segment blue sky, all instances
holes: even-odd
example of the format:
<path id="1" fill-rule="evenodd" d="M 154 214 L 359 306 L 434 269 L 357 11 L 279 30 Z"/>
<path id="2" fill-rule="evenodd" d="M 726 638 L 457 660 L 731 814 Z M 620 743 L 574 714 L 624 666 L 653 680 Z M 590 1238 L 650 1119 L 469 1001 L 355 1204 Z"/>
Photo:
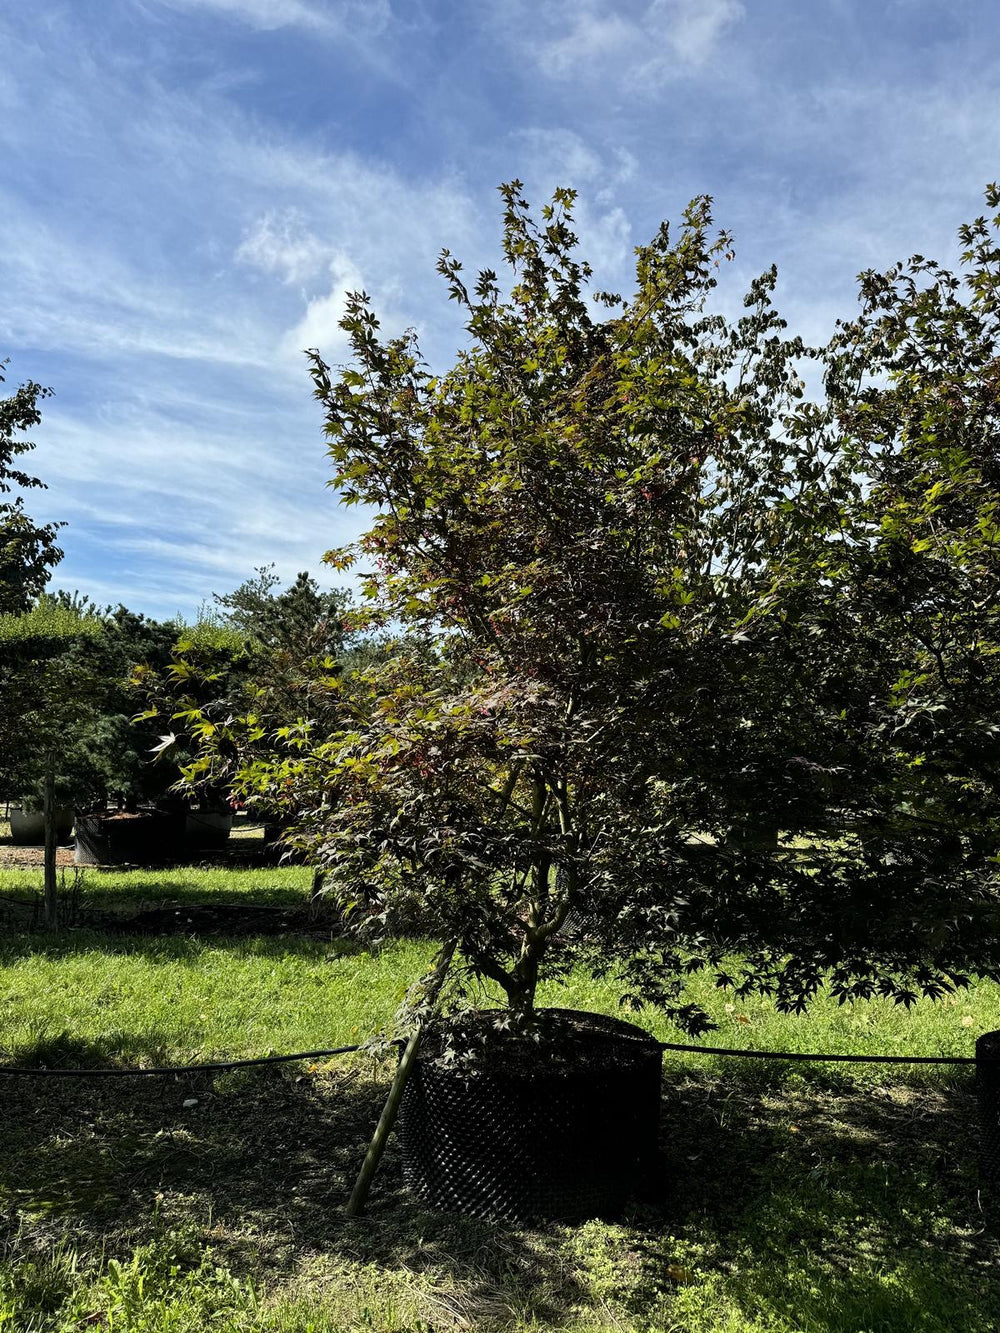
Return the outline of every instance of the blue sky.
<path id="1" fill-rule="evenodd" d="M 518 175 L 539 203 L 559 184 L 579 189 L 578 229 L 598 287 L 627 288 L 632 249 L 700 192 L 714 195 L 718 222 L 736 233 L 737 253 L 720 299 L 734 308 L 748 279 L 774 261 L 780 268 L 778 303 L 795 330 L 818 340 L 854 305 L 856 272 L 920 252 L 955 261 L 957 225 L 982 211 L 982 186 L 1000 175 L 1000 5 L 986 0 L 35 0 L 0 8 L 0 357 L 11 357 L 7 383 L 31 377 L 53 387 L 32 459 L 50 490 L 28 497 L 34 517 L 67 520 L 55 584 L 155 614 L 187 613 L 271 561 L 284 578 L 305 567 L 323 577 L 322 552 L 351 538 L 364 518 L 338 509 L 301 349 L 316 345 L 334 365 L 344 357 L 338 322 L 344 290 L 364 286 L 391 331 L 415 325 L 432 362 L 443 368 L 461 333 L 433 264 L 443 245 L 474 267 L 498 263 L 498 182 Z"/>

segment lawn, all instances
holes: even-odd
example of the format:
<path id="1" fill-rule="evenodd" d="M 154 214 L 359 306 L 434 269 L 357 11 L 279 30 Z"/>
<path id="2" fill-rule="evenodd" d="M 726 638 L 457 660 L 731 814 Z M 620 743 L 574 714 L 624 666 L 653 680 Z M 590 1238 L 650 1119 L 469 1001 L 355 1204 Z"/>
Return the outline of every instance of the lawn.
<path id="1" fill-rule="evenodd" d="M 284 866 L 234 869 L 211 866 L 174 866 L 167 869 L 151 870 L 109 868 L 71 868 L 57 872 L 61 897 L 68 900 L 75 894 L 82 912 L 132 912 L 164 905 L 202 903 L 250 903 L 284 907 L 300 907 L 307 899 L 313 874 L 308 868 Z M 40 890 L 41 878 L 38 869 L 0 869 L 0 895 L 22 897 Z"/>
<path id="2" fill-rule="evenodd" d="M 947 1333 L 1000 1327 L 997 1206 L 977 1191 L 975 1107 L 970 1069 L 789 1063 L 667 1054 L 662 1117 L 664 1176 L 620 1223 L 515 1228 L 425 1213 L 406 1200 L 394 1149 L 379 1174 L 368 1217 L 348 1223 L 341 1210 L 385 1094 L 389 1067 L 367 1056 L 229 1073 L 92 1081 L 4 1077 L 4 1154 L 0 1166 L 0 1331 L 59 1333 L 91 1328 L 143 1333 L 204 1329 L 440 1333 L 444 1330 L 635 1330 L 639 1333 Z M 430 953 L 427 943 L 401 940 L 373 956 L 322 938 L 135 938 L 78 929 L 55 939 L 9 932 L 0 942 L 0 1046 L 6 1059 L 47 1064 L 146 1064 L 350 1044 L 384 1024 Z M 966 995 L 906 1013 L 880 1003 L 847 1008 L 823 1001 L 808 1018 L 789 1018 L 706 991 L 720 1027 L 711 1044 L 831 1052 L 972 1054 L 976 1034 L 1000 1026 L 1000 992 L 983 983 Z M 102 875 L 87 895 L 138 906 L 202 900 L 292 902 L 308 889 L 307 871 L 173 871 Z M 578 975 L 545 993 L 545 1003 L 617 1012 L 614 987 Z M 646 1014 L 633 1016 L 667 1039 L 681 1035 Z"/>

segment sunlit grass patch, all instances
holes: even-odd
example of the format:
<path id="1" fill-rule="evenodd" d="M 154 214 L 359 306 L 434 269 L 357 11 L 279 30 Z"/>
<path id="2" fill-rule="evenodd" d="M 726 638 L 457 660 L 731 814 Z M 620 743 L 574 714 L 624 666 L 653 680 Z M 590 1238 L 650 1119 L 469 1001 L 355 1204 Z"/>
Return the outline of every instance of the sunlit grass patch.
<path id="1" fill-rule="evenodd" d="M 64 899 L 76 889 L 80 906 L 86 911 L 132 912 L 167 905 L 248 903 L 284 907 L 302 906 L 307 900 L 312 882 L 312 870 L 306 867 L 285 866 L 242 868 L 211 866 L 176 866 L 152 869 L 86 868 L 59 871 L 60 891 Z M 0 894 L 16 896 L 42 892 L 42 871 L 40 867 L 28 869 L 0 869 Z"/>
<path id="2" fill-rule="evenodd" d="M 830 995 L 821 993 L 805 1015 L 779 1014 L 766 996 L 739 1001 L 728 991 L 716 989 L 709 975 L 694 975 L 689 982 L 690 998 L 699 1001 L 718 1026 L 701 1040 L 706 1045 L 745 1049 L 863 1055 L 974 1056 L 976 1036 L 1000 1028 L 1000 987 L 985 980 L 936 1002 L 924 998 L 908 1010 L 885 999 L 841 1005 Z M 644 1027 L 665 1042 L 689 1043 L 692 1039 L 654 1010 L 624 1011 L 619 1004 L 620 990 L 612 980 L 598 980 L 575 971 L 565 983 L 547 983 L 540 988 L 540 1003 L 616 1014 Z M 892 1082 L 900 1076 L 900 1067 L 881 1065 L 830 1065 L 826 1072 L 864 1081 Z M 723 1063 L 726 1058 L 666 1052 L 666 1068 L 702 1068 L 706 1062 Z M 941 1066 L 907 1066 L 906 1076 L 934 1080 L 942 1076 Z M 804 1068 L 797 1062 L 787 1066 L 789 1071 Z"/>
<path id="3" fill-rule="evenodd" d="M 83 930 L 60 937 L 31 936 L 0 941 L 0 1048 L 8 1058 L 25 1055 L 62 1037 L 104 1052 L 108 1059 L 153 1063 L 255 1055 L 358 1043 L 379 1030 L 398 1006 L 408 985 L 420 974 L 431 948 L 411 941 L 392 944 L 375 956 L 340 943 L 294 937 L 228 941 L 185 938 L 113 938 Z"/>

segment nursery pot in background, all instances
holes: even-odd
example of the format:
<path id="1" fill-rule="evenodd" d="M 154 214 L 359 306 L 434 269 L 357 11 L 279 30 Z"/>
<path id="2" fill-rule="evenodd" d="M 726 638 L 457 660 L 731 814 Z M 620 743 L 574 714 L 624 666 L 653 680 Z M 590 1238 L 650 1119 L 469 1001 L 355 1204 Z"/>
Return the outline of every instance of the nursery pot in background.
<path id="1" fill-rule="evenodd" d="M 12 842 L 19 845 L 40 845 L 44 843 L 44 814 L 40 811 L 25 811 L 22 807 L 12 806 L 9 810 Z M 57 842 L 66 843 L 71 839 L 73 824 L 73 810 L 69 807 L 57 807 L 56 812 L 56 832 Z"/>
<path id="2" fill-rule="evenodd" d="M 475 1055 L 451 1064 L 443 1062 L 430 1041 L 418 1057 L 403 1094 L 399 1122 L 405 1178 L 410 1189 L 430 1208 L 519 1222 L 617 1217 L 656 1165 L 662 1054 L 657 1041 L 639 1027 L 603 1015 L 553 1009 L 537 1011 L 539 1042 L 521 1036 L 477 1046 L 475 1027 L 491 1020 L 487 1014 L 470 1015 L 460 1032 Z"/>
<path id="3" fill-rule="evenodd" d="M 263 833 L 265 851 L 274 864 L 297 865 L 307 865 L 307 859 L 302 852 L 287 848 L 282 840 L 291 826 L 274 820 L 264 822 Z"/>
<path id="4" fill-rule="evenodd" d="M 226 811 L 198 810 L 187 812 L 185 822 L 185 839 L 190 846 L 207 849 L 223 847 L 228 840 L 233 822 L 233 814 L 231 810 Z"/>
<path id="5" fill-rule="evenodd" d="M 185 816 L 183 812 L 144 811 L 137 813 L 117 812 L 76 816 L 75 863 L 81 865 L 96 865 L 129 863 L 143 865 L 164 862 L 177 858 L 183 847 Z"/>

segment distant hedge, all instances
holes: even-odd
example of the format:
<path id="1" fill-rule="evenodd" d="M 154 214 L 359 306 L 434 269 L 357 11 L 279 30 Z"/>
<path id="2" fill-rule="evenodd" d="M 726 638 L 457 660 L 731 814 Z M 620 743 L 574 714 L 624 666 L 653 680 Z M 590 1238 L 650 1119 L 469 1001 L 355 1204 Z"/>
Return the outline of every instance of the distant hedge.
<path id="1" fill-rule="evenodd" d="M 17 642 L 50 638 L 68 639 L 82 636 L 96 638 L 101 634 L 104 627 L 101 617 L 91 613 L 82 613 L 51 598 L 44 596 L 29 610 L 19 614 L 10 613 L 0 614 L 0 641 Z"/>

